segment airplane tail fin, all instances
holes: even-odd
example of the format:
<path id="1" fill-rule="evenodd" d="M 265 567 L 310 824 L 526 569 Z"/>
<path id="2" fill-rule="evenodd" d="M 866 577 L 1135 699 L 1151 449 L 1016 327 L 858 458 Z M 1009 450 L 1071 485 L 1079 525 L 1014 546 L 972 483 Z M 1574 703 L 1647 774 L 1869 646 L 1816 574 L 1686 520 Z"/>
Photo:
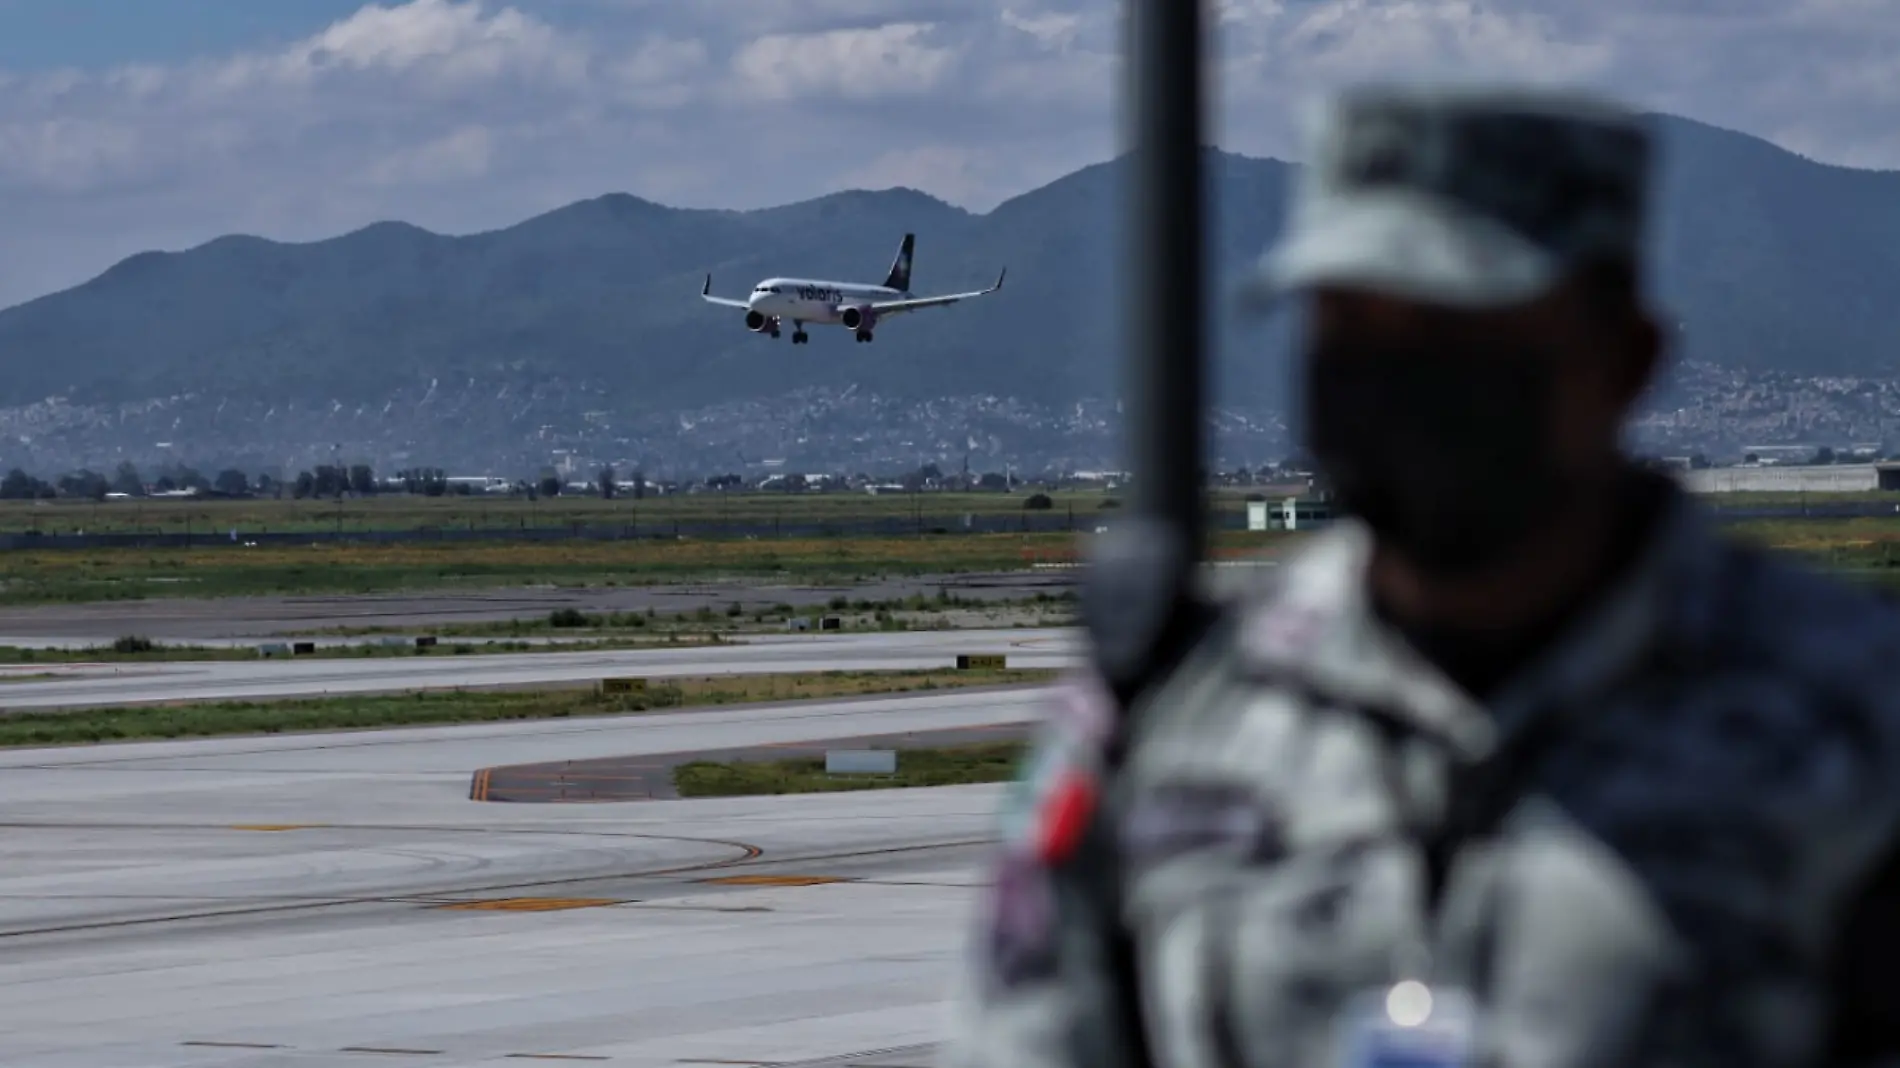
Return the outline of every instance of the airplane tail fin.
<path id="1" fill-rule="evenodd" d="M 884 283 L 885 287 L 902 293 L 910 291 L 911 273 L 915 242 L 915 235 L 907 233 L 904 237 L 900 250 Z"/>

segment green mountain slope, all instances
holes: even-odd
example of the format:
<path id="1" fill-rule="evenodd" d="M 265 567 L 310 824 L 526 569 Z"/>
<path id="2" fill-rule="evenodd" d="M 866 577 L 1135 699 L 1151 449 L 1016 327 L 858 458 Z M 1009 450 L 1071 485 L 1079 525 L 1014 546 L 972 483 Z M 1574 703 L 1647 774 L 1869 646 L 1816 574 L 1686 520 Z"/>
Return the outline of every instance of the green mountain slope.
<path id="1" fill-rule="evenodd" d="M 777 395 L 802 386 L 856 384 L 895 396 L 994 393 L 1053 403 L 1114 388 L 1122 305 L 1142 296 L 1125 290 L 1120 273 L 1121 162 L 1114 161 L 1084 169 L 977 216 L 911 190 L 855 191 L 752 213 L 677 210 L 620 194 L 583 201 L 498 231 L 452 238 L 389 222 L 321 242 L 293 245 L 234 235 L 179 253 L 140 253 L 80 286 L 0 312 L 0 404 L 20 404 L 58 393 L 88 402 L 191 393 L 272 399 L 374 401 L 393 388 L 466 377 L 505 384 L 557 381 L 600 384 L 630 407 L 703 404 L 731 397 Z M 1892 374 L 1900 347 L 1900 304 L 1887 296 L 1900 267 L 1900 174 L 1854 171 L 1817 164 L 1753 138 L 1666 116 L 1659 240 L 1660 288 L 1673 316 L 1686 323 L 1683 355 L 1732 366 L 1806 373 Z M 719 292 L 735 295 L 770 273 L 877 281 L 906 230 L 920 235 L 913 288 L 922 293 L 982 287 L 1006 264 L 1009 286 L 991 298 L 886 323 L 873 346 L 856 345 L 843 330 L 815 329 L 813 345 L 795 347 L 745 332 L 737 314 L 696 299 L 706 271 Z M 1279 230 L 1291 165 L 1212 152 L 1215 279 L 1227 286 Z M 1281 392 L 1286 324 L 1237 323 L 1221 318 L 1219 385 L 1226 399 L 1271 403 Z"/>

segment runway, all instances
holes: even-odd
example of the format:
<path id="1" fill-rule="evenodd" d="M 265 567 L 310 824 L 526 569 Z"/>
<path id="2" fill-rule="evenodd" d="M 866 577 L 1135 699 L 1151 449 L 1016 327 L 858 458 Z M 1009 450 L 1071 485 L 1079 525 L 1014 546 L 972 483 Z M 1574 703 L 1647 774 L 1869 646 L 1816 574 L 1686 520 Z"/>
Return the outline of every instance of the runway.
<path id="1" fill-rule="evenodd" d="M 957 653 L 1005 654 L 1011 667 L 1060 668 L 1074 664 L 1082 646 L 1080 633 L 1065 629 L 1006 629 L 750 637 L 720 646 L 614 651 L 345 659 L 162 662 L 61 667 L 59 679 L 11 681 L 0 687 L 0 712 L 183 701 L 213 701 L 585 682 L 613 676 L 663 677 L 820 671 L 921 669 L 954 666 Z M 24 665 L 18 670 L 44 673 L 50 666 Z"/>
<path id="2" fill-rule="evenodd" d="M 0 1064 L 57 1068 L 519 1063 L 548 1056 L 616 1065 L 781 1064 L 889 1049 L 881 1064 L 925 1063 L 943 1022 L 942 998 L 961 947 L 998 786 L 774 798 L 583 805 L 484 804 L 466 800 L 470 770 L 487 765 L 777 744 L 858 735 L 1027 722 L 1037 714 L 1035 690 L 884 698 L 816 705 L 694 711 L 600 719 L 0 753 Z"/>

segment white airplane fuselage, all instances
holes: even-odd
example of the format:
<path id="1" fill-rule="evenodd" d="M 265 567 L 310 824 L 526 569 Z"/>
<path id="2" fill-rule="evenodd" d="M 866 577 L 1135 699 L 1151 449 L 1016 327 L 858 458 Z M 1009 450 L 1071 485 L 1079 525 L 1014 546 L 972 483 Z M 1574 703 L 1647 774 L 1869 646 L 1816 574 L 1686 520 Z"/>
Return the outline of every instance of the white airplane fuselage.
<path id="1" fill-rule="evenodd" d="M 788 278 L 770 278 L 755 286 L 747 301 L 747 309 L 782 321 L 820 325 L 841 325 L 845 308 L 860 308 L 860 314 L 877 302 L 909 299 L 909 293 L 885 287 L 823 280 Z"/>
<path id="2" fill-rule="evenodd" d="M 809 340 L 805 325 L 837 325 L 853 332 L 860 343 L 873 341 L 875 327 L 883 319 L 927 308 L 944 307 L 1000 290 L 1006 272 L 999 272 L 996 284 L 986 289 L 916 298 L 909 291 L 916 235 L 906 233 L 883 285 L 787 277 L 771 277 L 756 284 L 744 300 L 712 295 L 712 277 L 708 273 L 700 295 L 707 303 L 743 309 L 746 329 L 775 338 L 779 337 L 782 322 L 793 326 L 792 343 L 801 345 Z"/>

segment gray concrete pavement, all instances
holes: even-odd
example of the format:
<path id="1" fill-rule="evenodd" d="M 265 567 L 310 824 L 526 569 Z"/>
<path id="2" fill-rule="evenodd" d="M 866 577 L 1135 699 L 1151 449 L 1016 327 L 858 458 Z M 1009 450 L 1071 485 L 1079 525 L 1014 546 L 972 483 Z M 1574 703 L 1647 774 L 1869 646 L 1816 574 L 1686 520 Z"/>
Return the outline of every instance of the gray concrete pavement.
<path id="1" fill-rule="evenodd" d="M 1077 632 L 1064 629 L 986 630 L 766 636 L 714 647 L 585 652 L 344 659 L 217 661 L 90 665 L 83 669 L 67 668 L 60 679 L 11 681 L 0 687 L 0 712 L 178 701 L 204 701 L 581 682 L 612 676 L 664 677 L 818 671 L 918 669 L 953 666 L 958 653 L 1002 653 L 1013 667 L 1063 667 L 1075 663 L 1082 639 Z M 29 665 L 18 670 L 35 674 L 44 669 Z"/>
<path id="2" fill-rule="evenodd" d="M 352 1065 L 380 1061 L 452 1065 L 519 1064 L 525 1055 L 559 1055 L 615 1065 L 798 1062 L 879 1050 L 916 1065 L 939 1035 L 945 993 L 999 794 L 997 787 L 607 805 L 500 805 L 466 801 L 469 770 L 497 763 L 727 747 L 1030 720 L 1037 711 L 1032 691 L 875 699 L 827 705 L 693 711 L 606 719 L 0 753 L 0 1064 L 54 1068 Z"/>

